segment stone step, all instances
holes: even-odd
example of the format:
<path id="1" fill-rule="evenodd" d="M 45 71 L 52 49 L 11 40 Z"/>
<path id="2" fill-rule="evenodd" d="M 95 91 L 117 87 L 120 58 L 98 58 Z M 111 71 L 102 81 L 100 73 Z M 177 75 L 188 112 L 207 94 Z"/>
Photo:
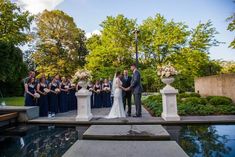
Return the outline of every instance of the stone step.
<path id="1" fill-rule="evenodd" d="M 170 140 L 170 136 L 168 132 L 160 125 L 91 125 L 83 135 L 83 139 L 90 140 Z"/>
<path id="2" fill-rule="evenodd" d="M 83 140 L 79 141 L 79 140 L 62 156 L 65 157 L 118 157 L 152 157 L 156 156 L 161 157 L 189 157 L 175 141 L 103 141 Z"/>

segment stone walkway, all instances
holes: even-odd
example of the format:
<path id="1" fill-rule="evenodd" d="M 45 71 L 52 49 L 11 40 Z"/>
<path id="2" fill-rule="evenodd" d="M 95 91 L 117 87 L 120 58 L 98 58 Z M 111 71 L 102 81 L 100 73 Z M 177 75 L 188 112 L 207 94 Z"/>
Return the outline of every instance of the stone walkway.
<path id="1" fill-rule="evenodd" d="M 76 111 L 72 111 L 64 113 L 61 113 L 57 114 L 55 118 L 40 117 L 32 120 L 29 120 L 28 123 L 32 123 L 59 124 L 82 124 L 86 125 L 101 124 L 146 124 L 144 125 L 150 124 L 178 124 L 199 123 L 235 123 L 235 115 L 230 115 L 210 116 L 181 116 L 181 120 L 179 121 L 165 121 L 160 117 L 152 117 L 144 107 L 142 107 L 143 116 L 140 118 L 129 117 L 123 118 L 110 119 L 106 119 L 103 117 L 109 114 L 110 108 L 108 108 L 92 109 L 93 118 L 91 121 L 87 122 L 79 122 L 75 121 L 76 113 Z M 133 105 L 132 112 L 133 113 L 135 113 L 135 108 Z"/>

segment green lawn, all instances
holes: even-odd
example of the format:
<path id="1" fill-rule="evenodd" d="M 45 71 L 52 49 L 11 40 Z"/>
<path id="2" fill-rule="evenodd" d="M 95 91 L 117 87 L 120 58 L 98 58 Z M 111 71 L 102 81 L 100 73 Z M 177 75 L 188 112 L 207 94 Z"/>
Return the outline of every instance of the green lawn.
<path id="1" fill-rule="evenodd" d="M 23 106 L 24 104 L 24 97 L 8 97 L 4 98 L 0 98 L 0 103 L 5 102 L 7 106 Z"/>

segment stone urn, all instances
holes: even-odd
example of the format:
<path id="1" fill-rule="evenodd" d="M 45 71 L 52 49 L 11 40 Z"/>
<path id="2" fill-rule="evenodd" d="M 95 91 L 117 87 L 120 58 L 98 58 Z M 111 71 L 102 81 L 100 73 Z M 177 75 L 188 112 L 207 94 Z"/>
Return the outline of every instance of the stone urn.
<path id="1" fill-rule="evenodd" d="M 175 78 L 174 80 L 174 77 L 171 77 L 167 78 L 163 78 L 161 79 L 164 84 L 165 84 L 167 85 L 163 88 L 166 89 L 173 89 L 175 88 L 170 85 L 170 84 L 174 82 Z"/>

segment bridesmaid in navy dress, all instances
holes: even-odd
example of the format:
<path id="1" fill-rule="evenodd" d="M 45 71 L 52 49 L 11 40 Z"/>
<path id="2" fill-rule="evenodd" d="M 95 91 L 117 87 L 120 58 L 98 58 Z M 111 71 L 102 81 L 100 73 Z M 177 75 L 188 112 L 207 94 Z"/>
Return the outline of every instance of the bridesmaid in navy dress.
<path id="1" fill-rule="evenodd" d="M 39 82 L 37 86 L 37 92 L 40 94 L 40 98 L 38 100 L 39 111 L 39 115 L 42 117 L 48 116 L 48 107 L 49 109 L 48 102 L 48 91 L 46 91 L 46 89 L 48 90 L 46 83 L 46 81 L 45 77 L 41 77 L 39 80 Z"/>
<path id="2" fill-rule="evenodd" d="M 93 89 L 94 91 L 94 107 L 97 108 L 101 108 L 102 106 L 101 91 L 101 86 L 99 82 L 100 81 L 96 81 L 96 82 Z"/>
<path id="3" fill-rule="evenodd" d="M 77 100 L 75 95 L 76 91 L 76 85 L 71 82 L 71 78 L 68 79 L 69 89 L 69 94 L 68 98 L 69 96 L 68 103 L 68 109 L 71 110 L 76 110 L 77 108 Z"/>
<path id="4" fill-rule="evenodd" d="M 50 93 L 50 97 L 49 101 L 50 100 L 49 102 L 50 106 L 49 110 L 52 114 L 53 115 L 57 113 L 58 113 L 59 106 L 58 105 L 59 96 L 58 96 L 60 89 L 59 91 L 59 86 L 56 81 L 56 78 L 53 78 L 51 83 L 49 84 L 49 88 L 51 92 Z"/>
<path id="5" fill-rule="evenodd" d="M 92 91 L 92 94 L 90 98 L 91 109 L 92 108 L 94 108 L 94 95 L 93 88 L 94 84 L 93 86 L 92 82 L 89 82 L 87 87 L 87 91 L 88 89 L 91 93 Z"/>
<path id="6" fill-rule="evenodd" d="M 111 89 L 109 83 L 107 79 L 105 79 L 103 85 L 102 84 L 103 94 L 103 103 L 104 107 L 111 107 Z"/>
<path id="7" fill-rule="evenodd" d="M 35 103 L 35 97 L 34 95 L 36 91 L 35 90 L 35 79 L 32 77 L 28 79 L 25 85 L 25 91 L 26 95 L 25 100 L 25 106 L 33 106 L 37 105 Z"/>
<path id="8" fill-rule="evenodd" d="M 67 81 L 65 77 L 62 77 L 61 80 L 62 82 L 60 84 L 60 92 L 61 90 L 60 97 L 60 104 L 59 102 L 60 106 L 60 112 L 67 112 L 68 110 L 68 96 L 69 86 Z"/>

